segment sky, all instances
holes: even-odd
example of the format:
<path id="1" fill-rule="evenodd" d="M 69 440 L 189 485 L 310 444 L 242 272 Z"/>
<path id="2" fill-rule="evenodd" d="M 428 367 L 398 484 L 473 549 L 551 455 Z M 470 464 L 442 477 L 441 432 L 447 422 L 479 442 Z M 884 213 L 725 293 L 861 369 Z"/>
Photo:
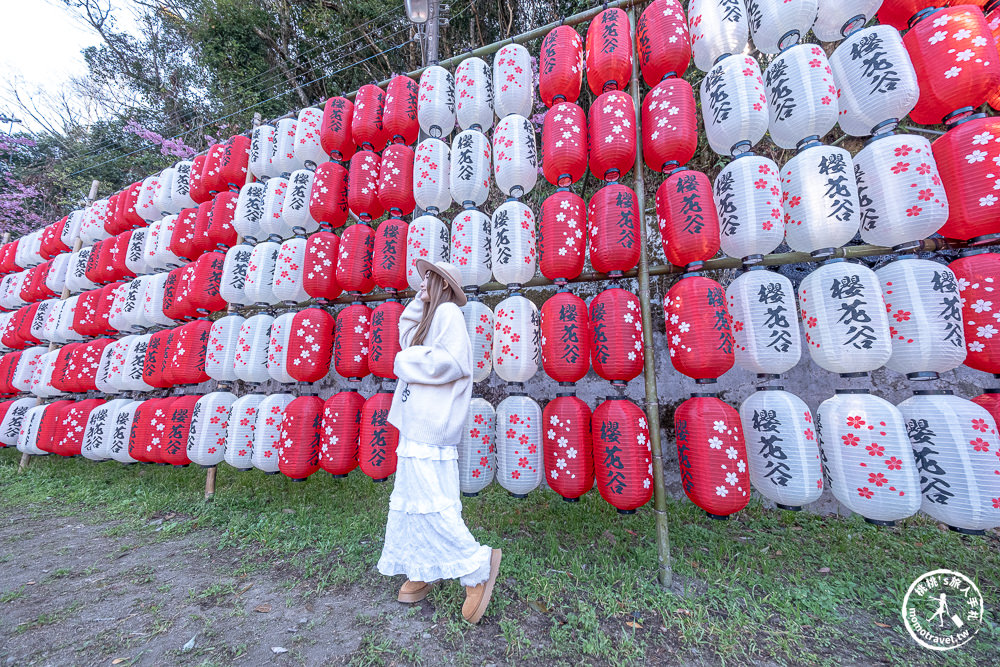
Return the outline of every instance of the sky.
<path id="1" fill-rule="evenodd" d="M 87 46 L 99 44 L 100 38 L 94 32 L 74 18 L 61 0 L 0 0 L 0 14 L 7 27 L 0 42 L 0 94 L 5 93 L 10 77 L 23 77 L 26 90 L 30 91 L 40 87 L 53 89 L 63 84 L 71 77 L 86 73 L 86 66 L 80 51 Z M 129 0 L 110 0 L 117 10 L 119 20 L 131 22 L 131 16 L 127 9 Z M 5 95 L 0 97 L 0 112 L 9 114 L 18 112 L 6 100 Z M 18 117 L 30 123 L 19 112 Z"/>

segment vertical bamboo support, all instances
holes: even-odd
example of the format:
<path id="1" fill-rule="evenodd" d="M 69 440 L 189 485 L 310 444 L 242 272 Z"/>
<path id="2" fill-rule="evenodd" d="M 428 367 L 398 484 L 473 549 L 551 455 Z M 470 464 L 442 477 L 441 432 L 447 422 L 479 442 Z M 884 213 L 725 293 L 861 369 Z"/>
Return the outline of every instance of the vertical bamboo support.
<path id="1" fill-rule="evenodd" d="M 216 491 L 217 465 L 207 469 L 206 476 L 204 498 L 205 502 L 212 502 Z M 254 114 L 251 127 L 256 129 L 262 122 L 262 116 L 259 112 Z M 254 179 L 248 167 L 244 185 L 251 183 Z M 227 305 L 227 314 L 235 313 L 236 308 L 233 304 Z M 237 234 L 236 244 L 243 243 L 243 237 Z"/>
<path id="2" fill-rule="evenodd" d="M 86 206 L 96 200 L 99 184 L 99 180 L 93 180 L 88 194 L 86 200 Z M 28 466 L 30 462 L 30 455 L 23 453 L 20 460 L 18 472 L 23 472 Z M 78 252 L 82 247 L 82 239 L 78 236 L 74 239 L 74 243 L 72 252 Z M 65 286 L 60 296 L 60 300 L 65 300 L 69 298 L 70 294 L 69 288 Z M 55 342 L 49 342 L 48 351 L 51 352 L 55 350 L 57 346 Z M 36 406 L 43 404 L 43 399 L 39 397 L 36 401 Z M 4 234 L 4 243 L 9 239 L 9 234 Z"/>
<path id="3" fill-rule="evenodd" d="M 650 297 L 649 266 L 647 247 L 647 229 L 645 215 L 644 165 L 642 149 L 640 75 L 638 68 L 638 53 L 633 39 L 633 67 L 631 83 L 631 94 L 634 102 L 636 119 L 637 147 L 635 167 L 635 191 L 638 205 L 640 228 L 640 254 L 638 268 L 638 288 L 640 301 L 644 350 L 645 408 L 649 431 L 653 462 L 654 490 L 654 510 L 656 526 L 658 561 L 658 579 L 661 586 L 668 587 L 672 585 L 672 569 L 670 561 L 670 550 L 663 465 L 662 443 L 660 437 L 659 406 L 656 379 Z M 628 15 L 630 25 L 636 26 L 635 9 L 629 8 Z"/>

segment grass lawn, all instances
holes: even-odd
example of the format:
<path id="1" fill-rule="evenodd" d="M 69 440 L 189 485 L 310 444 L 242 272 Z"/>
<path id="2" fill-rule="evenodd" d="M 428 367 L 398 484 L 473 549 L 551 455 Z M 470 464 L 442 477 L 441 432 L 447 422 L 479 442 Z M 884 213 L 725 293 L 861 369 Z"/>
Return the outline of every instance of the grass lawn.
<path id="1" fill-rule="evenodd" d="M 890 529 L 870 526 L 857 517 L 846 519 L 763 509 L 756 500 L 729 522 L 712 521 L 686 499 L 668 502 L 675 583 L 667 592 L 655 582 L 656 547 L 653 514 L 648 506 L 632 516 L 620 516 L 593 491 L 576 504 L 568 504 L 547 490 L 516 501 L 494 484 L 478 497 L 464 500 L 466 521 L 479 540 L 505 549 L 501 581 L 486 620 L 497 623 L 506 660 L 516 663 L 573 664 L 589 663 L 798 664 L 1000 664 L 1000 533 L 972 538 L 943 530 L 923 515 Z M 156 526 L 165 537 L 183 530 L 211 529 L 221 548 L 238 548 L 243 558 L 234 568 L 245 573 L 279 567 L 300 591 L 317 591 L 358 584 L 392 594 L 396 585 L 373 571 L 381 546 L 391 484 L 376 484 L 356 471 L 346 480 L 336 480 L 321 471 L 304 483 L 220 466 L 216 499 L 207 505 L 202 499 L 205 472 L 197 470 L 45 458 L 35 459 L 26 474 L 17 474 L 18 451 L 0 451 L 0 503 L 34 512 L 108 520 L 110 535 L 150 530 L 151 516 L 177 515 Z M 920 573 L 937 568 L 957 569 L 976 581 L 986 601 L 986 623 L 972 644 L 938 654 L 917 647 L 902 626 L 899 607 L 907 587 Z M 476 631 L 463 624 L 458 612 L 461 590 L 454 585 L 435 588 L 431 598 L 454 646 L 456 663 L 479 664 L 485 660 L 466 640 Z"/>

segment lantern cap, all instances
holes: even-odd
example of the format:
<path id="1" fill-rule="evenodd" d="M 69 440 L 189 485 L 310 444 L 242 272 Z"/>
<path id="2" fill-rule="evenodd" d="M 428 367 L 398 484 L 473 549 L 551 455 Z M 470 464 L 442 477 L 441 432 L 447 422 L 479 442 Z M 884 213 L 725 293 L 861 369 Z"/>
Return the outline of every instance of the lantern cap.
<path id="1" fill-rule="evenodd" d="M 711 513 L 706 511 L 706 515 L 711 519 L 721 521 L 728 520 L 729 515 L 720 515 Z"/>
<path id="2" fill-rule="evenodd" d="M 509 495 L 513 498 L 518 499 L 523 499 L 528 497 L 527 494 L 520 494 L 508 491 Z"/>
<path id="3" fill-rule="evenodd" d="M 987 2 L 983 8 L 983 13 L 987 14 L 995 9 L 1000 6 L 1000 0 L 991 0 Z"/>
<path id="4" fill-rule="evenodd" d="M 937 7 L 928 7 L 919 11 L 909 18 L 907 22 L 909 28 L 913 28 L 920 22 L 932 14 L 937 12 L 941 8 Z"/>
<path id="5" fill-rule="evenodd" d="M 914 381 L 923 381 L 936 379 L 940 378 L 938 372 L 926 371 L 921 371 L 919 372 L 911 372 L 906 374 L 907 379 Z M 920 393 L 923 391 L 931 391 L 929 390 L 921 390 L 914 393 Z M 951 393 L 949 390 L 947 393 Z"/>
<path id="6" fill-rule="evenodd" d="M 868 371 L 861 371 L 857 372 L 844 373 L 838 374 L 843 378 L 859 378 L 868 376 Z"/>
<path id="7" fill-rule="evenodd" d="M 692 392 L 690 395 L 691 398 L 700 398 L 704 397 L 709 398 L 718 398 L 718 392 Z"/>
<path id="8" fill-rule="evenodd" d="M 779 38 L 778 43 L 779 52 L 783 52 L 788 49 L 798 44 L 801 38 L 800 30 L 794 29 L 787 31 L 787 32 Z"/>
<path id="9" fill-rule="evenodd" d="M 801 153 L 811 148 L 822 145 L 819 139 L 819 135 L 810 135 L 800 140 L 796 145 L 796 149 L 797 153 Z"/>
<path id="10" fill-rule="evenodd" d="M 867 517 L 863 517 L 865 522 L 876 526 L 891 527 L 895 526 L 895 521 L 891 520 L 886 521 L 882 520 L 871 519 Z"/>
<path id="11" fill-rule="evenodd" d="M 973 536 L 980 535 L 985 535 L 985 529 L 972 529 L 959 527 L 948 525 L 949 530 L 953 531 L 960 534 Z"/>
<path id="12" fill-rule="evenodd" d="M 776 380 L 780 378 L 780 374 L 764 373 L 758 373 L 756 377 L 759 380 L 769 381 L 770 380 Z"/>
<path id="13" fill-rule="evenodd" d="M 837 248 L 823 248 L 811 252 L 810 255 L 818 259 L 825 259 L 824 264 L 832 264 L 846 262 L 846 258 L 834 256 Z"/>
<path id="14" fill-rule="evenodd" d="M 713 67 L 729 56 L 733 55 L 732 53 L 726 52 L 728 53 L 724 53 L 719 56 L 713 61 L 712 66 Z"/>
<path id="15" fill-rule="evenodd" d="M 975 237 L 969 240 L 968 243 L 971 246 L 980 246 L 998 239 L 1000 239 L 1000 233 L 993 233 Z"/>
<path id="16" fill-rule="evenodd" d="M 954 395 L 954 392 L 952 390 L 944 389 L 925 389 L 921 390 L 916 390 L 913 392 L 915 396 L 923 396 L 950 395 Z"/>
<path id="17" fill-rule="evenodd" d="M 899 118 L 887 118 L 874 126 L 869 133 L 873 136 L 865 142 L 865 147 L 874 141 L 888 137 L 893 136 L 899 122 Z"/>
<path id="18" fill-rule="evenodd" d="M 840 31 L 842 36 L 846 38 L 864 26 L 867 21 L 867 17 L 863 14 L 857 14 L 846 21 L 842 26 Z"/>
<path id="19" fill-rule="evenodd" d="M 617 509 L 617 513 L 621 515 L 632 515 L 636 513 L 636 509 L 627 510 L 621 509 Z"/>
<path id="20" fill-rule="evenodd" d="M 984 113 L 975 113 L 973 107 L 968 106 L 957 109 L 948 114 L 942 119 L 942 123 L 946 126 L 946 130 L 950 130 L 968 121 L 985 117 Z"/>
<path id="21" fill-rule="evenodd" d="M 964 248 L 960 251 L 959 256 L 961 258 L 974 256 L 986 253 L 988 250 L 984 247 L 980 247 L 971 246 Z"/>
<path id="22" fill-rule="evenodd" d="M 782 385 L 764 385 L 756 387 L 756 391 L 784 391 L 785 387 Z"/>
<path id="23" fill-rule="evenodd" d="M 801 511 L 803 506 L 797 505 L 787 505 L 776 503 L 776 508 L 787 511 Z"/>
<path id="24" fill-rule="evenodd" d="M 984 390 L 984 394 L 1000 394 L 1000 387 L 994 387 L 990 388 L 985 388 Z"/>
<path id="25" fill-rule="evenodd" d="M 563 501 L 571 503 L 575 503 L 579 502 L 579 498 L 578 497 L 574 498 L 563 496 L 561 496 Z"/>
<path id="26" fill-rule="evenodd" d="M 462 496 L 465 497 L 477 497 L 479 494 L 479 492 L 471 492 L 473 493 L 462 492 Z"/>
<path id="27" fill-rule="evenodd" d="M 921 249 L 922 244 L 920 240 L 913 240 L 892 246 L 891 249 L 894 253 L 901 254 L 897 259 L 911 259 L 916 258 L 915 253 Z"/>
<path id="28" fill-rule="evenodd" d="M 853 395 L 870 394 L 870 390 L 866 388 L 838 388 L 834 390 L 836 395 Z"/>
<path id="29" fill-rule="evenodd" d="M 742 158 L 756 155 L 753 151 L 751 142 L 748 140 L 743 140 L 733 145 L 730 149 L 730 154 L 733 161 Z"/>
<path id="30" fill-rule="evenodd" d="M 695 380 L 696 384 L 713 384 L 718 382 L 717 378 L 696 378 Z"/>

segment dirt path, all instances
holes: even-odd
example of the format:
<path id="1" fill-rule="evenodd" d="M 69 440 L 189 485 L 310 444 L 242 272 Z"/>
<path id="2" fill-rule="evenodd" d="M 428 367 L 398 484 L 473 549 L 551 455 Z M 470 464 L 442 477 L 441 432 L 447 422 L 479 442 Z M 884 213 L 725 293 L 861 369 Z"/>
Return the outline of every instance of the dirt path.
<path id="1" fill-rule="evenodd" d="M 433 607 L 426 601 L 411 609 L 395 602 L 384 586 L 375 591 L 359 589 L 309 594 L 306 585 L 269 568 L 248 575 L 234 576 L 241 558 L 237 551 L 217 548 L 218 536 L 199 529 L 177 537 L 154 532 L 138 536 L 108 536 L 108 524 L 80 523 L 77 517 L 33 517 L 9 509 L 0 514 L 0 665 L 40 664 L 44 665 L 283 664 L 442 664 L 464 658 L 445 643 L 446 625 L 435 621 Z M 496 644 L 496 628 L 482 627 L 483 642 Z M 470 647 L 469 662 L 482 665 L 485 656 Z M 194 638 L 193 647 L 183 648 Z"/>

